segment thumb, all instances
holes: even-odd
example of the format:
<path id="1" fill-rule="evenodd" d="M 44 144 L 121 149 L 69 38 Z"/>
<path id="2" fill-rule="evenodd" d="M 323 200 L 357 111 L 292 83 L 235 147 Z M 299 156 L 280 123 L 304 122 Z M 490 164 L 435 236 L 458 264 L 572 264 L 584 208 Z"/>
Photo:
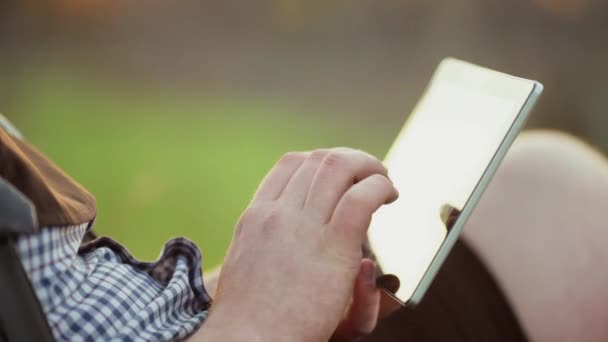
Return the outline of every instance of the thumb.
<path id="1" fill-rule="evenodd" d="M 373 261 L 369 259 L 362 259 L 357 277 L 354 285 L 352 301 L 345 318 L 338 327 L 332 341 L 349 341 L 372 332 L 376 326 L 377 322 L 380 303 L 380 290 L 375 287 L 376 279 L 375 271 L 376 267 Z"/>

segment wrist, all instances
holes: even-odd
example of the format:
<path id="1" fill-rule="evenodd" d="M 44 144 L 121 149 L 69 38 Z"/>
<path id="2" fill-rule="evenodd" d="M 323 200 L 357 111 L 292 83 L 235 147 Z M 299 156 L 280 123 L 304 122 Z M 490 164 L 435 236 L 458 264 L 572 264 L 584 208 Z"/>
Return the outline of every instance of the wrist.
<path id="1" fill-rule="evenodd" d="M 220 308 L 214 308 L 198 332 L 192 337 L 192 341 L 215 341 L 236 342 L 245 341 L 258 342 L 275 341 L 280 342 L 284 341 L 305 342 L 304 336 L 298 336 L 290 331 L 291 326 L 283 322 L 269 321 L 263 318 L 264 315 L 257 311 L 253 311 L 251 314 L 245 315 L 240 314 L 231 310 L 225 311 Z"/>

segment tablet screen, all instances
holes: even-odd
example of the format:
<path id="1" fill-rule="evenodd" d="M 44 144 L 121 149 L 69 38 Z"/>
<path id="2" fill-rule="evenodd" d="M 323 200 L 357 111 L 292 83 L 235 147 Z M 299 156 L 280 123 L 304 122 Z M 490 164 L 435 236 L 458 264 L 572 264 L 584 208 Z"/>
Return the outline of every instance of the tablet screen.
<path id="1" fill-rule="evenodd" d="M 391 148 L 385 160 L 391 178 L 400 193 L 400 197 L 395 203 L 383 207 L 374 215 L 369 232 L 370 244 L 383 273 L 396 275 L 400 281 L 400 287 L 395 295 L 402 303 L 410 300 L 418 289 L 420 298 L 426 289 L 420 287 L 423 278 L 433 278 L 435 271 L 429 272 L 432 263 L 438 268 L 460 231 L 487 182 L 482 182 L 485 176 L 488 181 L 502 157 L 500 149 L 506 150 L 510 142 L 520 128 L 527 113 L 526 105 L 530 105 L 541 87 L 536 82 L 514 77 L 453 59 L 446 59 L 440 64 L 424 94 Z M 449 236 L 452 243 L 446 243 Z"/>

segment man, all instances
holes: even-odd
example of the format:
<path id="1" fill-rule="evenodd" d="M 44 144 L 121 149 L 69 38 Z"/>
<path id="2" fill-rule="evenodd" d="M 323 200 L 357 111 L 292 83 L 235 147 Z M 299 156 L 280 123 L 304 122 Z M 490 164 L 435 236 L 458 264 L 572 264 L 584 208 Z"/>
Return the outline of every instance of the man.
<path id="1" fill-rule="evenodd" d="M 204 333 L 226 340 L 232 332 L 255 334 L 248 326 L 284 332 L 280 335 L 258 337 L 285 340 L 293 339 L 301 332 L 311 333 L 305 339 L 329 339 L 328 328 L 337 325 L 349 300 L 352 286 L 357 283 L 352 309 L 353 314 L 346 319 L 340 331 L 341 337 L 354 335 L 350 328 L 360 329 L 361 320 L 370 321 L 364 329 L 372 330 L 380 294 L 375 288 L 374 263 L 361 257 L 361 247 L 371 215 L 376 208 L 395 199 L 398 194 L 387 177 L 387 171 L 377 159 L 362 152 L 348 149 L 334 149 L 303 153 L 287 154 L 271 172 L 258 191 L 254 200 L 239 222 L 234 243 L 224 266 L 213 317 L 229 316 L 228 320 L 214 319 Z M 194 332 L 206 317 L 210 299 L 201 283 L 200 254 L 192 243 L 182 238 L 168 242 L 163 256 L 154 265 L 135 261 L 124 248 L 109 238 L 100 238 L 78 247 L 95 218 L 94 198 L 28 144 L 2 130 L 0 136 L 3 168 L 2 176 L 29 197 L 38 209 L 39 233 L 21 238 L 17 243 L 23 264 L 30 277 L 56 338 L 63 339 L 83 338 L 164 339 L 184 338 Z M 245 302 L 258 307 L 271 298 L 287 304 L 292 297 L 317 303 L 306 310 L 295 301 L 281 312 L 273 311 L 283 317 L 291 316 L 293 323 L 279 326 L 263 326 L 254 317 L 238 315 Z M 267 287 L 269 269 L 284 279 L 276 279 L 278 287 Z M 241 327 L 237 330 L 221 325 L 229 323 Z"/>
<path id="2" fill-rule="evenodd" d="M 184 238 L 168 242 L 160 259 L 154 263 L 140 263 L 115 241 L 105 237 L 81 244 L 95 217 L 94 198 L 28 144 L 0 129 L 2 175 L 36 204 L 40 224 L 36 234 L 20 237 L 16 244 L 22 261 L 57 340 L 176 340 L 188 337 L 203 341 L 349 341 L 371 332 L 376 326 L 379 302 L 372 260 L 362 258 L 361 249 L 370 217 L 377 208 L 398 196 L 383 165 L 375 158 L 360 151 L 342 148 L 287 154 L 271 170 L 238 223 L 218 281 L 213 303 L 202 283 L 199 250 Z M 605 272 L 596 272 L 596 266 L 608 264 L 608 253 L 603 247 L 608 240 L 608 230 L 600 229 L 608 203 L 608 165 L 601 156 L 573 138 L 553 133 L 537 133 L 524 136 L 513 148 L 464 233 L 465 243 L 457 246 L 419 307 L 402 310 L 381 324 L 369 338 L 376 340 L 503 340 L 564 341 L 575 340 L 602 341 L 608 337 L 605 323 L 608 292 L 604 290 Z"/>

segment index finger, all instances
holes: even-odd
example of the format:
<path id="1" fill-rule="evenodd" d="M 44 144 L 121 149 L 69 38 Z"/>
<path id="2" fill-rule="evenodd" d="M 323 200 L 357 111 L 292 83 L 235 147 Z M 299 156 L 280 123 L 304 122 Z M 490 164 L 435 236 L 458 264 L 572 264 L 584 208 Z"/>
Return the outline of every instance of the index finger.
<path id="1" fill-rule="evenodd" d="M 364 152 L 350 149 L 336 149 L 327 154 L 324 159 L 313 178 L 311 187 L 306 199 L 305 206 L 316 212 L 327 222 L 331 217 L 340 199 L 350 187 L 361 180 L 366 178 L 373 174 L 379 174 L 388 177 L 387 170 L 378 159 Z"/>
<path id="2" fill-rule="evenodd" d="M 360 249 L 365 239 L 367 229 L 371 221 L 371 216 L 378 208 L 384 204 L 390 203 L 396 200 L 398 196 L 398 192 L 390 180 L 386 177 L 379 174 L 374 174 L 354 185 L 346 192 L 340 200 L 333 214 L 329 224 L 330 234 L 338 240 L 349 244 L 347 248 L 353 248 Z"/>

